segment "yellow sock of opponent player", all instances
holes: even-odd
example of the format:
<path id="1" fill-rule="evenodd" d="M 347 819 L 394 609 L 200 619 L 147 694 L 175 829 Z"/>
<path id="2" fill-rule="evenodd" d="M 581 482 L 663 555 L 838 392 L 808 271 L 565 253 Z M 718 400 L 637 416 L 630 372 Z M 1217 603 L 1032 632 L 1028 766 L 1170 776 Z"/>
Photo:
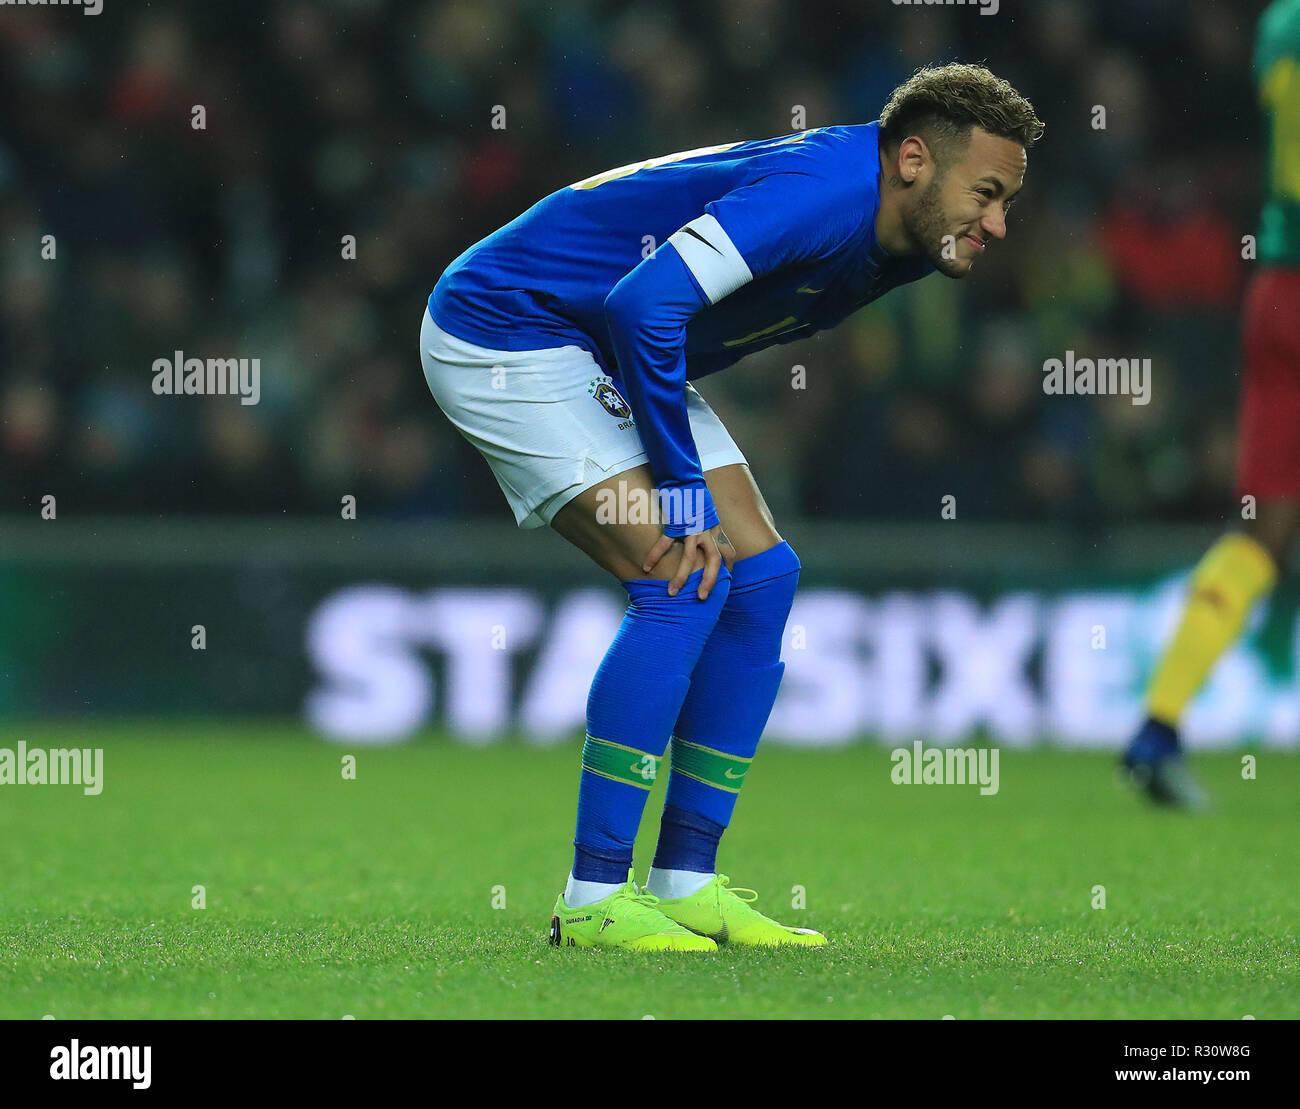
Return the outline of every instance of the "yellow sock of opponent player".
<path id="1" fill-rule="evenodd" d="M 1244 534 L 1234 533 L 1222 537 L 1204 556 L 1193 573 L 1190 595 L 1174 638 L 1161 658 L 1147 693 L 1148 715 L 1174 729 L 1187 705 L 1200 688 L 1216 660 L 1238 638 L 1256 601 L 1274 588 L 1278 571 L 1271 556 L 1263 546 Z"/>

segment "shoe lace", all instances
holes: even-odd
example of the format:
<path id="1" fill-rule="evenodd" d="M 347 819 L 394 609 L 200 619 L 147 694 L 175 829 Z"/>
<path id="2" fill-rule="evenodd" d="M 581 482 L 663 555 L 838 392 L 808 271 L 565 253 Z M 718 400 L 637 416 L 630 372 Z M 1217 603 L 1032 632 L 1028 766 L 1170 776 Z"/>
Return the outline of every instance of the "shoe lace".
<path id="1" fill-rule="evenodd" d="M 625 890 L 620 892 L 620 900 L 656 912 L 660 911 L 657 907 L 661 899 L 653 894 L 647 889 L 642 889 L 633 883 L 631 893 Z"/>
<path id="2" fill-rule="evenodd" d="M 719 882 L 729 893 L 736 895 L 739 900 L 751 904 L 757 900 L 758 896 L 757 891 L 743 887 L 738 887 L 732 888 L 730 885 L 730 877 L 724 874 L 719 874 Z"/>

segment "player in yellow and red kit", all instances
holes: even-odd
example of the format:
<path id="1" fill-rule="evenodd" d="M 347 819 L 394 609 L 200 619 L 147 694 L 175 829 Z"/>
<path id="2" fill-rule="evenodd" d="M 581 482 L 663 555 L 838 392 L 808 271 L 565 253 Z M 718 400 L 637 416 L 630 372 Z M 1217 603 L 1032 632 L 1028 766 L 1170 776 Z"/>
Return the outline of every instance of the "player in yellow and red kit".
<path id="1" fill-rule="evenodd" d="M 1157 802 L 1191 808 L 1202 808 L 1208 798 L 1186 769 L 1178 733 L 1179 719 L 1220 655 L 1238 638 L 1255 603 L 1271 591 L 1300 533 L 1300 0 L 1278 0 L 1263 14 L 1257 34 L 1254 63 L 1268 142 L 1266 194 L 1258 235 L 1258 271 L 1247 288 L 1242 317 L 1243 386 L 1239 412 L 1238 495 L 1254 497 L 1255 517 L 1243 521 L 1243 529 L 1225 534 L 1204 556 L 1193 574 L 1191 589 L 1178 629 L 1157 666 L 1146 696 L 1147 719 L 1126 750 L 1122 763 L 1136 784 Z"/>

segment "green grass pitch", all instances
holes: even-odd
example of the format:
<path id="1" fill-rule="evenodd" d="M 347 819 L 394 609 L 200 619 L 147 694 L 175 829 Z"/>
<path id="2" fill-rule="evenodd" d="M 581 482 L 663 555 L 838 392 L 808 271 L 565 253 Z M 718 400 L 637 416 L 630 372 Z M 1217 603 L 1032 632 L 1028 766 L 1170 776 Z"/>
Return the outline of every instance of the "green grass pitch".
<path id="1" fill-rule="evenodd" d="M 1258 779 L 1242 781 L 1239 755 L 1198 756 L 1196 766 L 1217 804 L 1200 818 L 1149 810 L 1115 785 L 1110 754 L 1002 751 L 999 794 L 982 798 L 973 787 L 892 785 L 888 750 L 871 744 L 826 753 L 767 747 L 756 761 L 719 862 L 735 883 L 760 890 L 759 907 L 785 921 L 823 929 L 832 946 L 814 951 L 721 950 L 717 955 L 670 956 L 552 949 L 545 943 L 550 910 L 568 868 L 577 772 L 577 745 L 543 749 L 512 743 L 474 750 L 429 734 L 398 748 L 334 747 L 287 725 L 216 724 L 5 726 L 0 746 L 103 746 L 105 789 L 93 798 L 70 786 L 0 786 L 0 1018 L 398 1018 L 402 1017 L 671 1018 L 819 1017 L 954 1018 L 1294 1018 L 1300 1015 L 1296 921 L 1300 879 L 1300 759 L 1258 751 Z M 636 861 L 644 881 L 663 784 L 652 793 Z M 357 780 L 341 777 L 342 755 L 357 755 Z M 206 908 L 192 908 L 193 886 L 206 887 Z M 806 909 L 791 908 L 794 886 L 805 890 Z M 1105 886 L 1105 908 L 1093 908 L 1095 886 Z"/>

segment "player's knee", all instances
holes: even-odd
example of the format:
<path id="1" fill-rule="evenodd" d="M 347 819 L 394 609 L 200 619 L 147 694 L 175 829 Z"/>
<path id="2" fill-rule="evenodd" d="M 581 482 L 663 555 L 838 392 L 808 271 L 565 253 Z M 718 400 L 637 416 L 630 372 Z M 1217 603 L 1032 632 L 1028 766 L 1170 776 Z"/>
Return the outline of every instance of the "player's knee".
<path id="1" fill-rule="evenodd" d="M 725 565 L 720 568 L 716 582 L 704 600 L 698 597 L 698 589 L 704 570 L 698 568 L 687 580 L 686 586 L 675 594 L 669 595 L 667 581 L 660 579 L 649 580 L 645 578 L 626 580 L 622 583 L 629 596 L 628 616 L 636 620 L 646 620 L 656 629 L 654 633 L 661 641 L 661 662 L 668 666 L 671 654 L 684 651 L 690 660 L 685 670 L 689 672 L 717 623 L 727 602 L 732 580 Z"/>
<path id="2" fill-rule="evenodd" d="M 736 561 L 732 567 L 732 583 L 728 607 L 734 610 L 751 610 L 765 623 L 778 622 L 783 626 L 792 606 L 801 570 L 800 560 L 790 545 L 783 541 L 761 552 Z"/>
<path id="3" fill-rule="evenodd" d="M 778 538 L 777 542 L 771 549 L 773 558 L 781 573 L 792 574 L 797 577 L 802 568 L 801 562 L 793 548 L 787 541 Z"/>
<path id="4" fill-rule="evenodd" d="M 741 579 L 751 579 L 757 582 L 781 581 L 783 586 L 792 590 L 797 584 L 802 565 L 796 553 L 788 542 L 779 540 L 766 549 L 742 559 L 737 560 L 733 568 L 739 568 Z"/>
<path id="5" fill-rule="evenodd" d="M 798 585 L 802 567 L 797 554 L 787 542 L 782 541 L 765 553 L 770 553 L 772 561 L 768 571 L 772 573 L 771 588 L 779 597 L 784 611 L 788 616 Z"/>

